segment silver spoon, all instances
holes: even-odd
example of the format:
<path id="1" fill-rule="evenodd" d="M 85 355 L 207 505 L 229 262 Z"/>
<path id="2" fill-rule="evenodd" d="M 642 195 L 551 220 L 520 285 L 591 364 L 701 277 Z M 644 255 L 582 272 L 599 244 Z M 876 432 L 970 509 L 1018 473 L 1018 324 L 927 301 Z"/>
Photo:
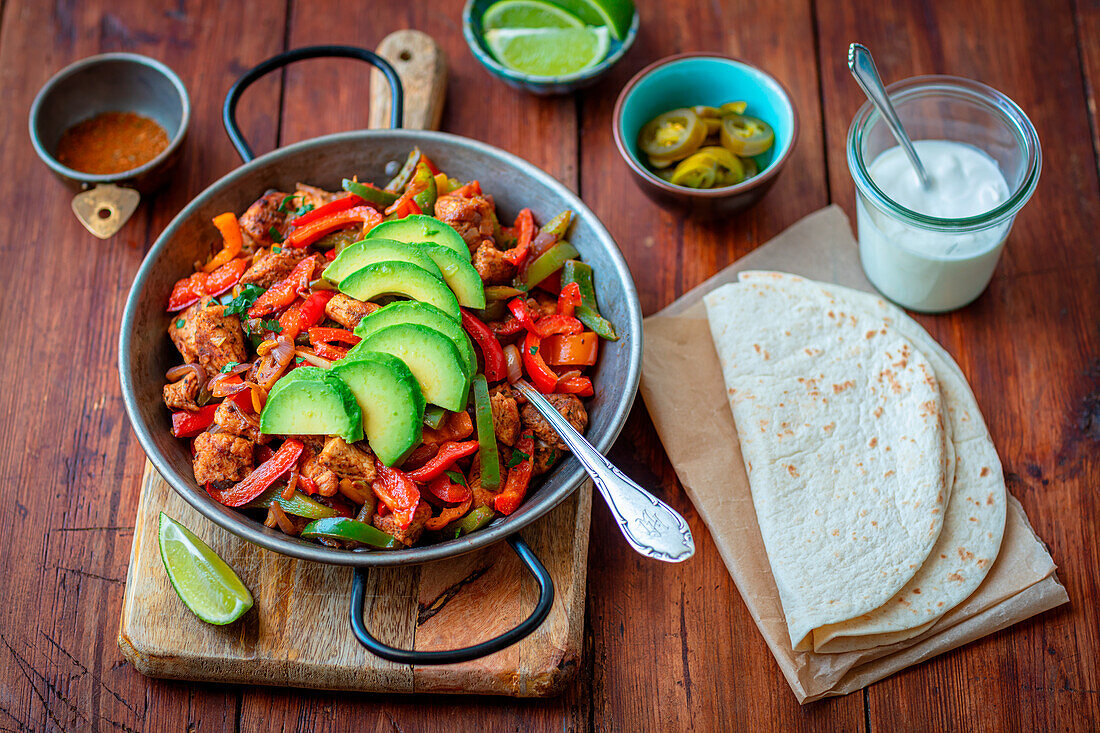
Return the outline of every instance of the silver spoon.
<path id="1" fill-rule="evenodd" d="M 890 101 L 870 51 L 863 44 L 853 43 L 849 46 L 848 65 L 853 76 L 868 98 L 875 106 L 906 153 L 924 189 L 930 188 L 931 180 L 918 156 L 912 143 Z"/>
<path id="2" fill-rule="evenodd" d="M 691 531 L 682 516 L 626 476 L 595 448 L 539 393 L 520 379 L 513 385 L 547 421 L 580 462 L 597 487 L 619 525 L 620 529 L 630 545 L 642 555 L 667 562 L 681 562 L 691 557 L 695 550 Z"/>

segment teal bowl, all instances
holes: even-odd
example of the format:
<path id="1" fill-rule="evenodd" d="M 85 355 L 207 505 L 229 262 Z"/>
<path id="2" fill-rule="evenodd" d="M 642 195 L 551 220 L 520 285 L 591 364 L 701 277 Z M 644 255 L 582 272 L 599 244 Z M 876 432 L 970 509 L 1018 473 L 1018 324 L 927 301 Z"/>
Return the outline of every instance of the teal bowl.
<path id="1" fill-rule="evenodd" d="M 788 91 L 777 79 L 759 68 L 742 60 L 714 54 L 681 54 L 662 59 L 643 69 L 630 80 L 619 95 L 613 114 L 613 132 L 616 145 L 641 189 L 658 203 L 700 215 L 729 214 L 756 204 L 774 183 L 795 147 L 799 130 L 798 116 Z M 637 142 L 639 132 L 646 122 L 669 110 L 700 105 L 718 106 L 729 101 L 746 101 L 748 114 L 768 122 L 775 134 L 775 142 L 771 149 L 756 157 L 760 173 L 736 185 L 709 189 L 695 189 L 671 184 L 658 177 L 646 166 Z"/>
<path id="2" fill-rule="evenodd" d="M 601 62 L 590 68 L 573 74 L 558 76 L 536 76 L 509 69 L 496 60 L 483 39 L 481 20 L 485 10 L 497 0 L 467 0 L 462 15 L 462 26 L 465 39 L 474 57 L 493 75 L 513 88 L 542 96 L 564 94 L 592 85 L 623 57 L 633 44 L 637 35 L 639 26 L 639 15 L 636 10 L 627 35 L 621 40 L 611 39 L 607 55 Z"/>

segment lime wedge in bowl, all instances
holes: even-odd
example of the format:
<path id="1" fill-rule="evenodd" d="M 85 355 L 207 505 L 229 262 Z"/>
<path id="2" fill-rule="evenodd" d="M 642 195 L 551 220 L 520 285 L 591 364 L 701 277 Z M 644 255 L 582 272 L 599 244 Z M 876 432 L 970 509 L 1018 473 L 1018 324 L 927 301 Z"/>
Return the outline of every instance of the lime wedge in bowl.
<path id="1" fill-rule="evenodd" d="M 184 604 L 202 620 L 215 625 L 226 625 L 238 619 L 253 606 L 253 597 L 233 570 L 205 543 L 185 527 L 162 512 L 159 516 L 158 538 L 161 557 L 171 583 Z"/>
<path id="2" fill-rule="evenodd" d="M 605 25 L 610 29 L 612 37 L 616 40 L 624 40 L 632 24 L 635 12 L 635 7 L 632 0 L 553 0 L 555 5 L 560 6 L 574 15 L 588 25 L 593 26 Z"/>
<path id="3" fill-rule="evenodd" d="M 495 29 L 487 31 L 484 37 L 487 45 L 499 62 L 510 69 L 534 76 L 557 77 L 581 72 L 596 65 L 606 57 L 610 43 L 608 28 L 593 27 L 554 29 L 531 28 L 519 29 Z"/>
<path id="4" fill-rule="evenodd" d="M 509 28 L 581 28 L 586 24 L 576 16 L 557 6 L 541 0 L 501 0 L 488 7 L 482 17 L 481 27 L 486 30 Z"/>

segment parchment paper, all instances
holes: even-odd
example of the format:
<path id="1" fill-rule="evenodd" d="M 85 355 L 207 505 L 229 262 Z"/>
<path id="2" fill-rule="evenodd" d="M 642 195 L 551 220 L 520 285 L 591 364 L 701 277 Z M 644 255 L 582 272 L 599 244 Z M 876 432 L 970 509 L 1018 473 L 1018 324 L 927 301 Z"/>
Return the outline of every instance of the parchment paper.
<path id="1" fill-rule="evenodd" d="M 1070 600 L 1055 574 L 1056 566 L 1015 498 L 1009 496 L 1005 534 L 999 556 L 986 579 L 970 598 L 943 616 L 923 634 L 896 644 L 862 651 L 833 654 L 793 652 L 757 522 L 734 423 L 701 299 L 710 289 L 736 280 L 738 271 L 753 269 L 773 269 L 873 292 L 862 271 L 847 219 L 839 207 L 832 206 L 816 212 L 645 320 L 641 393 L 677 475 L 711 533 L 738 590 L 800 703 L 854 691 L 901 670 Z"/>

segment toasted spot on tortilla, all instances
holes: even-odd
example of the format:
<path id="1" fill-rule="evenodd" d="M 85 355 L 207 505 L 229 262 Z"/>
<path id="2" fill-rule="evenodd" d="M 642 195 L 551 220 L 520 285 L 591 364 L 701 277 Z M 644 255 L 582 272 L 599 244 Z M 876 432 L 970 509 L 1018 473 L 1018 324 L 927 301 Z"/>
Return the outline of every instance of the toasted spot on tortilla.
<path id="1" fill-rule="evenodd" d="M 788 473 L 793 477 L 797 477 L 800 475 L 794 465 L 788 463 L 787 468 Z"/>
<path id="2" fill-rule="evenodd" d="M 833 422 L 832 422 L 827 425 L 823 426 L 823 430 L 826 432 L 830 432 L 835 429 L 836 425 L 835 421 Z"/>
<path id="3" fill-rule="evenodd" d="M 833 384 L 832 387 L 834 393 L 838 394 L 848 389 L 855 387 L 855 382 L 852 380 L 848 380 L 844 382 L 839 384 Z"/>
<path id="4" fill-rule="evenodd" d="M 987 498 L 986 503 L 988 505 L 993 505 L 995 502 L 994 494 L 990 493 Z"/>
<path id="5" fill-rule="evenodd" d="M 983 467 L 980 471 L 979 476 L 983 477 L 987 476 L 990 472 L 990 471 L 989 467 Z M 991 500 L 992 499 L 992 495 L 990 495 Z"/>
<path id="6" fill-rule="evenodd" d="M 981 569 L 985 569 L 983 568 L 990 563 L 989 559 L 983 558 L 978 560 L 976 564 Z"/>
<path id="7" fill-rule="evenodd" d="M 866 339 L 870 339 L 875 335 L 875 331 L 874 330 L 870 330 L 866 332 L 865 337 Z"/>
<path id="8" fill-rule="evenodd" d="M 939 413 L 938 412 L 938 408 L 935 402 L 931 400 L 929 400 L 922 403 L 920 407 L 920 416 L 925 417 Z"/>
<path id="9" fill-rule="evenodd" d="M 969 516 L 969 521 L 973 522 L 977 522 L 978 521 L 976 517 L 971 516 L 970 518 Z"/>
<path id="10" fill-rule="evenodd" d="M 886 471 L 884 475 L 884 478 L 888 478 L 893 475 L 895 474 L 895 470 L 891 469 L 891 470 Z"/>
<path id="11" fill-rule="evenodd" d="M 947 557 L 947 555 L 946 554 L 942 554 L 940 555 L 941 559 L 946 559 Z"/>
<path id="12" fill-rule="evenodd" d="M 839 529 L 834 529 L 831 534 L 833 535 L 831 536 L 839 536 Z"/>
<path id="13" fill-rule="evenodd" d="M 878 418 L 882 415 L 884 411 L 882 407 L 880 406 L 875 409 L 874 413 L 874 417 Z"/>
<path id="14" fill-rule="evenodd" d="M 921 592 L 919 588 L 914 588 L 913 591 L 914 594 L 920 594 Z"/>
<path id="15" fill-rule="evenodd" d="M 957 582 L 961 582 L 964 580 L 963 576 L 958 573 L 953 573 L 948 576 L 948 580 Z"/>
<path id="16" fill-rule="evenodd" d="M 868 443 L 869 447 L 873 448 L 877 446 L 878 440 L 877 435 L 876 437 L 872 437 Z"/>
<path id="17" fill-rule="evenodd" d="M 877 527 L 878 525 L 877 521 L 872 520 L 871 523 L 871 525 Z"/>
<path id="18" fill-rule="evenodd" d="M 961 559 L 970 560 L 974 557 L 973 553 L 961 547 L 958 547 L 957 551 Z"/>

